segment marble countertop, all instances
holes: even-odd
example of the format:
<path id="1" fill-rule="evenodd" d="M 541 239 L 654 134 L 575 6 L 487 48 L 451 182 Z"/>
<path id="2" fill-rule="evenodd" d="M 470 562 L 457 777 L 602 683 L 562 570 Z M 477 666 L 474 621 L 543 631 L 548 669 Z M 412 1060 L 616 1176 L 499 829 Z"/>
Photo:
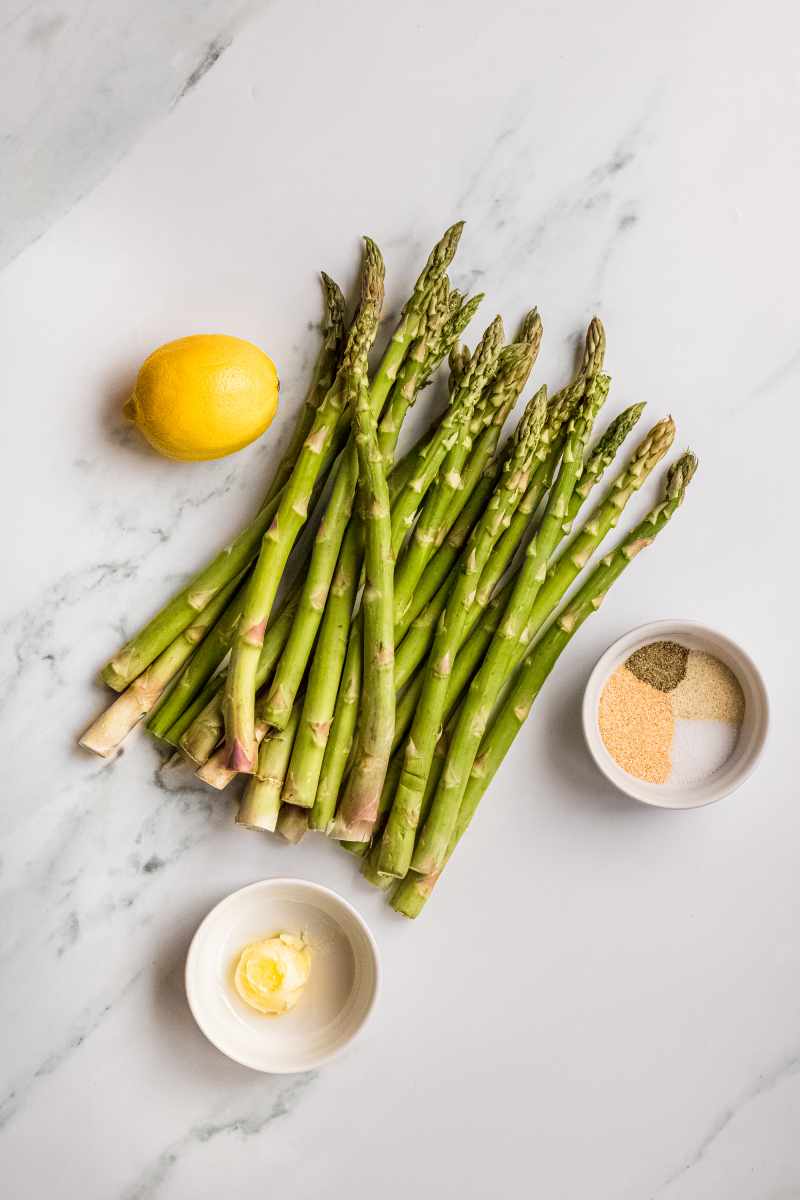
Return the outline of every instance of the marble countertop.
<path id="1" fill-rule="evenodd" d="M 387 1200 L 451 1191 L 468 1200 L 527 1193 L 566 1200 L 785 1200 L 800 1195 L 798 970 L 797 567 L 793 554 L 800 373 L 795 252 L 800 155 L 800 19 L 795 5 L 676 1 L 665 14 L 630 0 L 524 6 L 506 0 L 237 4 L 138 4 L 81 5 L 13 4 L 0 39 L 13 115 L 2 146 L 0 316 L 4 410 L 2 649 L 3 823 L 0 935 L 0 1148 L 17 1200 L 195 1200 L 260 1191 L 296 1200 L 336 1195 Z M 124 427 L 119 410 L 138 363 L 156 344 L 191 331 L 224 330 L 261 342 L 277 359 L 285 386 L 277 435 L 286 435 L 313 356 L 320 266 L 352 286 L 362 232 L 373 234 L 387 255 L 390 308 L 401 300 L 428 245 L 457 216 L 468 220 L 454 275 L 512 321 L 536 302 L 546 327 L 536 378 L 558 385 L 589 315 L 599 311 L 608 328 L 613 411 L 644 398 L 654 418 L 670 410 L 703 466 L 676 524 L 571 645 L 422 920 L 398 919 L 324 840 L 284 849 L 232 827 L 232 801 L 163 768 L 154 746 L 136 736 L 109 766 L 79 751 L 74 739 L 103 703 L 93 675 L 112 649 L 254 509 L 276 439 L 215 464 L 179 465 L 156 458 Z M 259 1076 L 223 1059 L 192 1025 L 181 980 L 188 941 L 201 916 L 230 889 L 277 872 L 304 876 L 340 889 L 371 922 L 385 958 L 383 1003 L 362 1043 L 324 1071 L 284 1079 Z M 579 733 L 579 694 L 598 653 L 631 625 L 665 616 L 698 617 L 741 640 L 763 668 L 772 697 L 772 736 L 761 769 L 737 794 L 701 812 L 650 812 L 615 794 L 590 764 Z"/>

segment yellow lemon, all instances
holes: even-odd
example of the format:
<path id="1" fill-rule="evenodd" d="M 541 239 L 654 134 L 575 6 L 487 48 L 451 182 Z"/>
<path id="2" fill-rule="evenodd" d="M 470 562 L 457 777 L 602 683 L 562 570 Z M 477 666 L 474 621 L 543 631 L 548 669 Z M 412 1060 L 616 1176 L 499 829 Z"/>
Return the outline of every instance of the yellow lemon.
<path id="1" fill-rule="evenodd" d="M 158 453 L 174 459 L 203 460 L 219 458 L 239 450 L 259 437 L 270 425 L 277 409 L 279 389 L 277 371 L 271 359 L 254 344 L 232 336 L 199 334 L 168 342 L 152 353 L 141 366 L 132 395 L 123 410 Z"/>

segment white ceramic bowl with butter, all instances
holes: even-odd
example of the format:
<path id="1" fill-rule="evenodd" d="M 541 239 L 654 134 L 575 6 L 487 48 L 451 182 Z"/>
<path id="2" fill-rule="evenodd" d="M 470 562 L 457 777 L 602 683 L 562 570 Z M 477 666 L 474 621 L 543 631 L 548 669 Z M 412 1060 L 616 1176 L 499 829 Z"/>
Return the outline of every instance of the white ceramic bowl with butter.
<path id="1" fill-rule="evenodd" d="M 364 1027 L 377 999 L 380 971 L 375 940 L 358 912 L 338 894 L 313 882 L 288 877 L 259 881 L 230 894 L 212 909 L 197 929 L 189 949 L 186 965 L 186 991 L 191 1012 L 204 1035 L 228 1057 L 252 1069 L 277 1074 L 300 1072 L 319 1067 L 340 1053 Z M 268 1016 L 254 1010 L 240 998 L 233 984 L 234 969 L 243 948 L 251 942 L 281 932 L 303 934 L 311 949 L 311 974 L 296 1008 L 282 1016 Z"/>
<path id="2" fill-rule="evenodd" d="M 765 744 L 769 720 L 769 704 L 765 685 L 758 668 L 741 646 L 724 634 L 691 620 L 660 620 L 637 627 L 613 643 L 601 657 L 590 675 L 584 694 L 582 713 L 583 730 L 590 754 L 601 771 L 618 789 L 640 802 L 657 807 L 672 809 L 699 808 L 727 796 L 744 783 L 756 766 Z M 732 671 L 742 687 L 745 703 L 744 718 L 735 748 L 729 759 L 710 777 L 692 784 L 656 784 L 635 778 L 618 765 L 604 745 L 599 726 L 599 706 L 601 693 L 608 679 L 637 649 L 660 640 L 675 640 L 691 650 L 703 651 L 716 657 Z"/>

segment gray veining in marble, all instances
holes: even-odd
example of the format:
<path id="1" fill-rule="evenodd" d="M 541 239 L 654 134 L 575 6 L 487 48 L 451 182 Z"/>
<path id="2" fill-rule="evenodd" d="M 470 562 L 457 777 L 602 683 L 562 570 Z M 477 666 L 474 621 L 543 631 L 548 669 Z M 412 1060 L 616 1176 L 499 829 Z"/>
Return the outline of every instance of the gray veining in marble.
<path id="1" fill-rule="evenodd" d="M 0 29 L 0 107 L 4 115 L 4 135 L 0 143 L 0 267 L 49 227 L 114 166 L 150 123 L 179 103 L 217 62 L 250 16 L 266 7 L 267 0 L 210 0 L 162 3 L 157 0 L 91 0 L 77 5 L 65 0 L 7 0 Z"/>

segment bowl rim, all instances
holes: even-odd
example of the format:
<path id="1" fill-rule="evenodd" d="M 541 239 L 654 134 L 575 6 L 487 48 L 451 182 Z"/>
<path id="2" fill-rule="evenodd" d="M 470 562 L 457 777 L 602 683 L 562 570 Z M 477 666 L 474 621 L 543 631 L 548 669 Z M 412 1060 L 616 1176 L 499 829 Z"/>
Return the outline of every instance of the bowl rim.
<path id="1" fill-rule="evenodd" d="M 591 758 L 604 777 L 618 790 L 648 807 L 665 810 L 688 811 L 705 807 L 730 795 L 749 779 L 763 755 L 770 731 L 770 708 L 768 692 L 760 670 L 748 652 L 729 635 L 692 618 L 664 618 L 635 626 L 616 639 L 601 655 L 590 673 L 584 689 L 582 704 L 582 724 L 584 739 Z M 675 802 L 681 793 L 670 792 L 670 803 L 658 799 L 657 785 L 631 776 L 616 764 L 602 742 L 597 726 L 596 714 L 602 688 L 621 652 L 631 652 L 637 647 L 670 635 L 677 640 L 682 630 L 702 640 L 707 637 L 711 654 L 715 643 L 728 651 L 741 667 L 758 698 L 759 711 L 757 737 L 750 752 L 727 782 L 722 781 L 703 798 L 690 801 L 687 792 L 686 803 Z"/>
<path id="2" fill-rule="evenodd" d="M 197 926 L 188 947 L 184 968 L 184 988 L 189 1009 L 197 1027 L 209 1043 L 221 1054 L 242 1066 L 269 1075 L 289 1075 L 317 1069 L 338 1057 L 363 1033 L 374 1014 L 382 983 L 382 967 L 377 942 L 365 919 L 347 899 L 334 889 L 305 878 L 290 876 L 275 876 L 253 881 L 227 894 L 208 910 Z M 373 968 L 374 985 L 361 1021 L 349 1036 L 328 1051 L 315 1056 L 303 1065 L 296 1066 L 267 1068 L 256 1064 L 224 1048 L 213 1038 L 200 1018 L 193 994 L 194 988 L 191 978 L 192 965 L 203 929 L 217 912 L 235 901 L 240 895 L 265 888 L 271 891 L 287 885 L 300 885 L 314 894 L 327 896 L 348 913 L 364 934 Z"/>

